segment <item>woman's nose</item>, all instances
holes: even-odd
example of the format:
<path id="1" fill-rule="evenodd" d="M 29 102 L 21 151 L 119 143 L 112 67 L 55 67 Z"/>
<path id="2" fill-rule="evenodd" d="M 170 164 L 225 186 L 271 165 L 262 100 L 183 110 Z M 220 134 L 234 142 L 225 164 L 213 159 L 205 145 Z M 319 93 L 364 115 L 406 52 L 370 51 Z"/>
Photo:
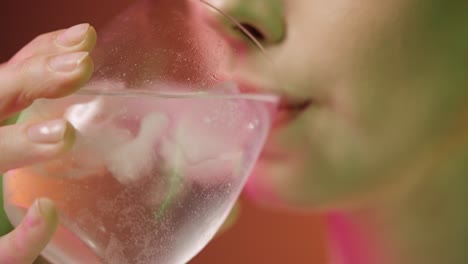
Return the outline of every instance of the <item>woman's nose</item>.
<path id="1" fill-rule="evenodd" d="M 284 15 L 283 0 L 206 0 L 206 2 L 210 3 L 236 20 L 246 30 L 261 43 L 266 46 L 279 43 L 285 38 L 285 22 Z M 232 27 L 232 25 L 226 25 L 226 27 Z M 239 34 L 243 33 L 239 29 Z M 226 30 L 233 30 L 230 28 Z"/>

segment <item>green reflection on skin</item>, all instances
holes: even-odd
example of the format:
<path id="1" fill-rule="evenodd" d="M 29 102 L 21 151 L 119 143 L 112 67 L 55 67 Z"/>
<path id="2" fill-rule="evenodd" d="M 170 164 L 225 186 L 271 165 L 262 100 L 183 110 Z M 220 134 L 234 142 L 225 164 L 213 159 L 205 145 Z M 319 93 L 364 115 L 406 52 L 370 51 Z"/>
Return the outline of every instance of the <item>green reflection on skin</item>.
<path id="1" fill-rule="evenodd" d="M 0 230 L 0 236 L 2 236 L 10 232 L 13 228 L 8 219 L 4 210 L 3 201 L 3 179 L 0 179 Z M 16 115 L 12 117 L 3 122 L 2 125 L 10 125 L 16 123 L 17 119 L 18 119 L 18 115 Z M 1 177 L 3 178 L 3 174 Z"/>

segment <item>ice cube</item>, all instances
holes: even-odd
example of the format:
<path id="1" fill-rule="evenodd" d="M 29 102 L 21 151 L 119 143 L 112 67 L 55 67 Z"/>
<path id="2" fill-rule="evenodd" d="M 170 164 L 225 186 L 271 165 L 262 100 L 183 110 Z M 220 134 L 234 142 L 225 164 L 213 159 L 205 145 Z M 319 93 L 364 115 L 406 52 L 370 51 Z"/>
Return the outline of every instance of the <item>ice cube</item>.
<path id="1" fill-rule="evenodd" d="M 157 165 L 156 146 L 161 137 L 168 128 L 169 121 L 166 115 L 157 112 L 150 113 L 142 119 L 139 133 L 137 137 L 117 146 L 106 157 L 106 165 L 108 169 L 119 182 L 127 184 L 138 180 L 152 172 Z"/>

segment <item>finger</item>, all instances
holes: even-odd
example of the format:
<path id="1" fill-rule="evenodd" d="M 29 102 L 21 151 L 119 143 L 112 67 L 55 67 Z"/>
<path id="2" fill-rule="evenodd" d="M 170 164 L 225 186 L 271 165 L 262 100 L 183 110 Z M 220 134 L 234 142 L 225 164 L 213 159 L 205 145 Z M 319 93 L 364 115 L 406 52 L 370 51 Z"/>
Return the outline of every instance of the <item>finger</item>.
<path id="1" fill-rule="evenodd" d="M 74 143 L 75 135 L 75 131 L 71 124 L 64 120 L 52 120 L 44 122 L 31 124 L 20 124 L 2 127 L 0 129 L 0 148 L 2 153 L 0 156 L 0 174 L 11 169 L 22 167 L 52 159 L 58 157 L 68 151 Z"/>
<path id="2" fill-rule="evenodd" d="M 25 59 L 42 54 L 44 55 L 49 54 L 65 53 L 81 51 L 91 51 L 94 47 L 96 42 L 97 36 L 95 29 L 90 24 L 84 23 L 86 24 L 81 24 L 65 29 L 43 34 L 37 37 L 19 51 L 9 62 L 15 64 L 25 60 Z"/>
<path id="3" fill-rule="evenodd" d="M 33 203 L 22 222 L 17 228 L 7 235 L 0 238 L 0 263 L 10 264 L 29 264 L 33 262 L 48 243 L 58 226 L 58 215 L 54 205 L 49 199 L 39 199 Z"/>
<path id="4" fill-rule="evenodd" d="M 27 107 L 37 98 L 55 98 L 67 95 L 75 91 L 89 80 L 92 74 L 93 68 L 93 63 L 89 56 L 89 52 L 75 52 L 53 55 L 41 55 L 30 58 L 19 64 L 10 64 L 0 68 L 0 120 L 2 120 L 10 115 Z"/>

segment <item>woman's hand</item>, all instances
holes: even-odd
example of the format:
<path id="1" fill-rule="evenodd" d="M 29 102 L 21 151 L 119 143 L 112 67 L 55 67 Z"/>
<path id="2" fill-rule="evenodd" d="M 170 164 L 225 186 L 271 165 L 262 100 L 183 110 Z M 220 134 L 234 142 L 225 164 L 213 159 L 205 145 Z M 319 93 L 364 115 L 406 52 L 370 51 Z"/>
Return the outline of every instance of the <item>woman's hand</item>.
<path id="1" fill-rule="evenodd" d="M 35 99 L 42 98 L 56 98 L 65 96 L 74 92 L 87 82 L 93 72 L 93 64 L 89 54 L 96 42 L 96 33 L 93 27 L 87 24 L 81 24 L 66 30 L 61 30 L 41 35 L 35 39 L 21 50 L 7 63 L 0 65 L 0 123 L 15 114 L 32 104 Z M 66 120 L 47 120 L 40 123 L 27 123 L 0 127 L 0 174 L 12 169 L 55 158 L 69 150 L 73 143 L 74 137 L 74 129 Z M 49 241 L 58 226 L 58 215 L 52 202 L 47 199 L 38 199 L 29 209 L 26 216 L 20 225 L 10 233 L 0 238 L 0 264 L 13 264 L 32 263 Z"/>

